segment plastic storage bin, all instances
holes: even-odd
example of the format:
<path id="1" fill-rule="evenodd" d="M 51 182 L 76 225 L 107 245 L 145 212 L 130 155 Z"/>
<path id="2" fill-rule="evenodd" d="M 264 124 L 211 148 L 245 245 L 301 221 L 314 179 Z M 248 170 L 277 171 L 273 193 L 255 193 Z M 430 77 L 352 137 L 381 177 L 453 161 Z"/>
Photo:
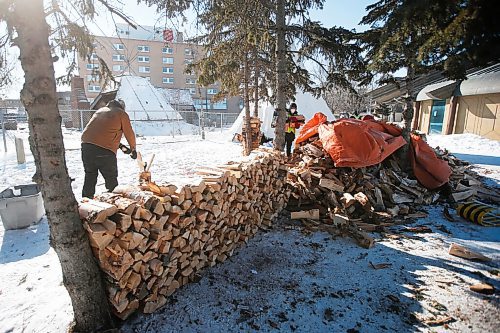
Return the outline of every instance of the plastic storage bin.
<path id="1" fill-rule="evenodd" d="M 0 214 L 5 231 L 6 230 L 25 228 L 39 221 L 45 213 L 41 194 L 37 184 L 29 184 L 27 185 L 19 185 L 6 189 L 0 193 Z"/>

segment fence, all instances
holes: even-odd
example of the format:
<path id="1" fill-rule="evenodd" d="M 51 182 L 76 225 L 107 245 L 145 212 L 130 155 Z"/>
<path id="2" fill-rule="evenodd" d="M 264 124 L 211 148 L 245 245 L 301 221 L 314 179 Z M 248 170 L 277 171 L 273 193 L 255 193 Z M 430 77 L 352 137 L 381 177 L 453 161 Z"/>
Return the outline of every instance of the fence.
<path id="1" fill-rule="evenodd" d="M 239 113 L 204 111 L 177 111 L 155 110 L 151 111 L 137 110 L 127 110 L 134 130 L 139 135 L 169 135 L 173 136 L 178 135 L 201 135 L 203 131 L 213 132 L 216 131 L 222 131 L 231 127 L 237 118 Z M 96 111 L 94 110 L 60 110 L 64 126 L 67 128 L 74 128 L 82 131 Z"/>

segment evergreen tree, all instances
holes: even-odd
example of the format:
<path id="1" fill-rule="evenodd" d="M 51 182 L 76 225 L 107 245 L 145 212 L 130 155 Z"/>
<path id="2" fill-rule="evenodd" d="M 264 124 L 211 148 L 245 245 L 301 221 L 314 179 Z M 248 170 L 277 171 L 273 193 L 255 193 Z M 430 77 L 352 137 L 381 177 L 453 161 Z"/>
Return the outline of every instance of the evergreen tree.
<path id="1" fill-rule="evenodd" d="M 146 0 L 147 3 L 158 5 L 160 11 L 166 10 L 167 16 L 173 16 L 191 7 L 196 9 L 201 21 L 208 33 L 200 39 L 207 47 L 207 59 L 200 61 L 201 71 L 200 78 L 204 77 L 200 82 L 213 83 L 216 77 L 224 87 L 223 93 L 241 91 L 244 75 L 244 56 L 239 52 L 244 49 L 248 52 L 257 51 L 259 62 L 259 74 L 262 83 L 259 89 L 263 98 L 268 98 L 275 104 L 278 114 L 275 143 L 275 149 L 282 150 L 284 146 L 284 126 L 286 118 L 286 102 L 294 98 L 297 87 L 319 95 L 323 87 L 318 87 L 304 66 L 305 61 L 317 62 L 327 74 L 329 82 L 345 86 L 349 85 L 348 77 L 353 77 L 362 71 L 361 48 L 353 40 L 354 34 L 348 30 L 335 27 L 328 29 L 311 20 L 308 15 L 308 11 L 313 8 L 322 8 L 323 0 L 263 1 L 246 2 L 241 0 L 212 1 L 208 0 L 180 0 L 176 1 L 156 0 Z M 236 42 L 246 35 L 251 40 L 256 39 L 256 43 L 250 43 L 250 48 Z M 272 94 L 267 97 L 267 88 L 264 83 L 272 88 Z"/>
<path id="2" fill-rule="evenodd" d="M 500 16 L 500 7 L 497 1 L 485 0 L 436 0 L 434 1 L 419 1 L 420 10 L 427 9 L 428 20 L 435 22 L 435 28 L 431 32 L 430 36 L 419 49 L 418 60 L 432 68 L 443 69 L 446 76 L 452 79 L 466 79 L 466 69 L 476 66 L 484 66 L 492 62 L 500 61 L 500 26 L 497 21 Z"/>
<path id="3" fill-rule="evenodd" d="M 394 82 L 393 73 L 404 67 L 407 71 L 405 81 L 406 97 L 406 106 L 403 112 L 404 124 L 403 135 L 408 142 L 412 119 L 414 114 L 413 105 L 417 92 L 413 87 L 413 81 L 417 75 L 433 70 L 444 69 L 448 78 L 463 79 L 468 68 L 473 65 L 483 65 L 491 61 L 498 61 L 500 57 L 500 28 L 495 19 L 499 13 L 498 5 L 492 1 L 484 0 L 429 0 L 409 1 L 381 0 L 367 7 L 367 14 L 360 23 L 371 25 L 371 29 L 360 35 L 366 54 L 368 69 L 375 73 L 382 74 L 380 83 Z M 402 154 L 406 154 L 407 145 Z"/>

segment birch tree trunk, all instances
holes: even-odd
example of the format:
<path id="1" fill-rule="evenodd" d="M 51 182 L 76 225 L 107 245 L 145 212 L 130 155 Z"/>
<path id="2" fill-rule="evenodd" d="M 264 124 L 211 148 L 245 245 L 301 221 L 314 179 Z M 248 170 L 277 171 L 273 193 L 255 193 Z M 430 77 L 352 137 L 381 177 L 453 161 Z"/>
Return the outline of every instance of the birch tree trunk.
<path id="1" fill-rule="evenodd" d="M 275 131 L 274 149 L 281 151 L 283 151 L 285 144 L 285 133 L 284 128 L 286 120 L 286 98 L 284 94 L 285 90 L 286 72 L 286 53 L 285 32 L 285 0 L 277 0 L 276 9 L 276 26 L 277 30 L 276 41 L 276 93 L 275 91 L 276 99 L 276 110 L 278 114 L 277 123 Z"/>
<path id="2" fill-rule="evenodd" d="M 245 132 L 246 134 L 244 138 L 244 156 L 248 156 L 252 150 L 252 132 L 250 120 L 250 107 L 249 84 L 249 72 L 248 53 L 249 52 L 245 51 L 244 60 L 244 95 L 245 115 L 245 119 L 244 126 L 246 130 Z"/>
<path id="3" fill-rule="evenodd" d="M 48 39 L 50 29 L 45 20 L 43 0 L 19 0 L 14 3 L 7 19 L 8 27 L 17 31 L 17 37 L 13 41 L 20 51 L 20 60 L 25 76 L 25 81 L 21 94 L 21 99 L 29 115 L 30 147 L 34 157 L 36 168 L 34 179 L 41 187 L 47 217 L 50 229 L 50 243 L 59 257 L 63 274 L 63 282 L 71 298 L 75 319 L 74 332 L 90 332 L 112 327 L 113 323 L 103 285 L 101 273 L 91 251 L 88 240 L 81 223 L 78 212 L 77 203 L 73 194 L 65 160 L 65 154 L 61 126 L 61 120 L 57 104 L 56 87 L 52 57 Z"/>

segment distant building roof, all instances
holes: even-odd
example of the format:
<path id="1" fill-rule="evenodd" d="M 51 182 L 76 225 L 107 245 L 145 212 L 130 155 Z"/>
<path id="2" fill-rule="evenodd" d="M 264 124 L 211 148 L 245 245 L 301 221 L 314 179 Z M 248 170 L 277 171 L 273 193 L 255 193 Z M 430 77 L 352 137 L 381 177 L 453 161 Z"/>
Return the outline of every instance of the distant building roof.
<path id="1" fill-rule="evenodd" d="M 500 92 L 500 62 L 491 66 L 471 72 L 466 80 L 460 82 L 460 81 L 449 80 L 425 86 L 419 92 L 416 98 L 416 101 L 444 99 L 450 98 L 452 96 L 464 96 L 488 94 Z"/>
<path id="2" fill-rule="evenodd" d="M 457 92 L 457 94 L 462 96 L 487 94 L 500 92 L 500 63 L 489 67 L 476 73 L 472 75 L 466 80 L 462 81 Z"/>
<path id="3" fill-rule="evenodd" d="M 479 68 L 470 69 L 467 73 L 468 79 L 463 81 L 457 89 L 458 81 L 447 80 L 441 71 L 436 71 L 418 76 L 413 82 L 413 93 L 416 97 L 417 101 L 432 99 L 443 99 L 448 98 L 454 93 L 460 95 L 483 94 L 497 92 L 499 84 L 495 83 L 496 78 L 500 69 L 500 62 L 489 67 L 478 69 Z M 381 86 L 367 93 L 377 104 L 388 103 L 395 101 L 402 97 L 406 96 L 406 83 L 404 78 L 396 78 L 397 84 L 392 83 Z"/>

